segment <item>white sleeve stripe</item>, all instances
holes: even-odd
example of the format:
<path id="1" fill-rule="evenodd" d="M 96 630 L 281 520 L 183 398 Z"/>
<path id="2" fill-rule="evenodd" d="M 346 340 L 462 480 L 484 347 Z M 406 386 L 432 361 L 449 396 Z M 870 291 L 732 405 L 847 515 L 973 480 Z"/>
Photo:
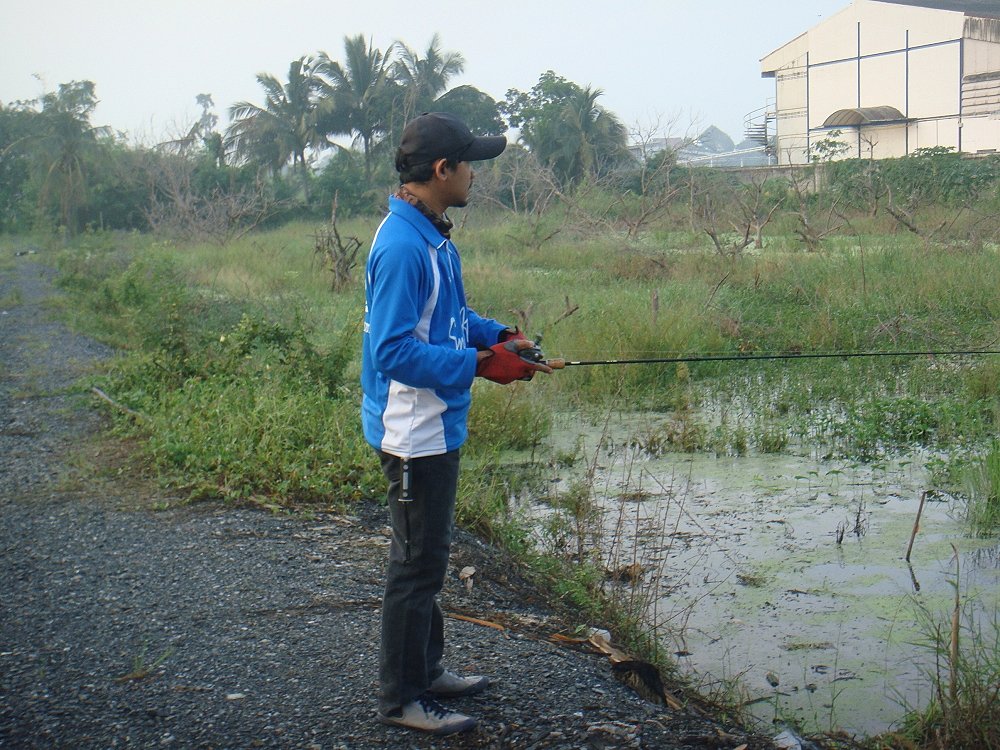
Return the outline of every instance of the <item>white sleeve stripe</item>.
<path id="1" fill-rule="evenodd" d="M 440 285 L 440 276 L 437 263 L 437 251 L 433 246 L 428 246 L 428 252 L 430 256 L 430 262 L 433 274 L 433 290 L 422 312 L 420 320 L 414 330 L 414 336 L 425 343 L 429 342 L 429 335 L 431 320 L 437 304 Z"/>

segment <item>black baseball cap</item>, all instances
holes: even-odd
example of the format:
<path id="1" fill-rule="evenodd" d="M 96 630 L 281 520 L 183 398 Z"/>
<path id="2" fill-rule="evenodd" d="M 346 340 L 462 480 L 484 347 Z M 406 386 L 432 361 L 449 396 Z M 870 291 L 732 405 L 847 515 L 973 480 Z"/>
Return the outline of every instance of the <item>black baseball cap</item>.
<path id="1" fill-rule="evenodd" d="M 504 151 L 507 143 L 505 136 L 475 136 L 463 122 L 450 113 L 435 112 L 421 114 L 406 124 L 396 156 L 395 165 L 397 171 L 402 172 L 415 166 L 429 163 L 442 158 L 459 161 L 479 161 L 496 158 Z"/>

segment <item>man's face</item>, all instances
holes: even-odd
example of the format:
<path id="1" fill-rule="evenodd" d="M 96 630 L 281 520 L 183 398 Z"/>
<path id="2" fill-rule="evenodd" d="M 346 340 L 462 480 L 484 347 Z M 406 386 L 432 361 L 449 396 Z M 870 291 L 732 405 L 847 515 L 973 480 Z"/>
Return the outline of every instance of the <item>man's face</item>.
<path id="1" fill-rule="evenodd" d="M 468 204 L 471 187 L 474 179 L 474 172 L 469 162 L 461 161 L 457 165 L 454 171 L 446 170 L 447 178 L 441 185 L 445 193 L 443 197 L 447 206 L 452 207 L 463 207 Z"/>

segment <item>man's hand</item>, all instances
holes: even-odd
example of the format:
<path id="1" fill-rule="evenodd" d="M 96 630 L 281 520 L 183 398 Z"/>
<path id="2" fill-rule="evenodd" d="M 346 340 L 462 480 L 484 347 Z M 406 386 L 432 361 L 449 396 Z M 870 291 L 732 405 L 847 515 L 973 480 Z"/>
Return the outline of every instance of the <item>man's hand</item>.
<path id="1" fill-rule="evenodd" d="M 512 338 L 495 345 L 488 350 L 477 353 L 476 375 L 501 384 L 507 384 L 515 380 L 531 380 L 535 372 L 551 373 L 553 369 L 546 364 L 525 359 L 518 353 L 524 350 L 535 349 L 535 343 L 523 338 Z"/>
<path id="2" fill-rule="evenodd" d="M 526 339 L 526 337 L 520 329 L 520 328 L 516 326 L 512 328 L 508 326 L 508 327 L 501 331 L 499 335 L 499 342 L 504 343 L 513 339 Z"/>

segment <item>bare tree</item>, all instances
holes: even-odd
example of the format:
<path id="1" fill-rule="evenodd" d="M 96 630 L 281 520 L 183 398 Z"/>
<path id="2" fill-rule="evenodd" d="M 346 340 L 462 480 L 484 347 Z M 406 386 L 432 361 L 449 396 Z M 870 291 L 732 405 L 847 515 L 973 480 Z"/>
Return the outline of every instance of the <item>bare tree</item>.
<path id="1" fill-rule="evenodd" d="M 559 187 L 550 169 L 539 163 L 534 154 L 518 146 L 511 146 L 504 155 L 489 166 L 476 173 L 476 191 L 488 203 L 526 219 L 526 228 L 521 227 L 507 235 L 511 240 L 536 250 L 560 233 L 563 227 L 559 224 L 553 225 L 553 212 L 549 211 L 559 194 Z"/>
<path id="2" fill-rule="evenodd" d="M 741 184 L 740 188 L 736 191 L 735 199 L 741 215 L 744 237 L 752 237 L 754 248 L 760 250 L 763 246 L 763 232 L 778 210 L 784 205 L 785 197 L 784 193 L 776 195 L 767 191 L 768 177 L 768 172 L 753 173 L 749 181 Z"/>
<path id="3" fill-rule="evenodd" d="M 965 225 L 965 238 L 970 247 L 981 249 L 988 244 L 996 245 L 1000 239 L 1000 215 L 990 207 L 976 207 L 969 210 L 968 219 Z"/>
<path id="4" fill-rule="evenodd" d="M 627 188 L 617 192 L 617 219 L 624 225 L 628 238 L 634 238 L 651 223 L 664 215 L 683 189 L 683 185 L 672 178 L 672 174 L 677 164 L 677 152 L 690 138 L 670 138 L 669 129 L 661 130 L 658 125 L 654 128 L 643 129 L 637 126 L 632 132 L 633 149 L 638 159 L 638 169 L 631 181 L 635 183 L 634 188 Z"/>
<path id="5" fill-rule="evenodd" d="M 843 225 L 839 209 L 840 200 L 835 198 L 827 211 L 825 221 L 821 222 L 819 212 L 811 198 L 811 186 L 815 186 L 815 176 L 811 169 L 796 173 L 792 173 L 789 179 L 794 203 L 793 212 L 798 220 L 798 225 L 794 230 L 809 251 L 814 252 L 822 249 L 822 241 L 828 236 L 838 231 Z M 834 218 L 841 220 L 836 224 Z"/>
<path id="6" fill-rule="evenodd" d="M 717 252 L 724 256 L 735 256 L 740 254 L 752 241 L 749 235 L 749 227 L 745 233 L 737 233 L 735 237 L 722 228 L 729 223 L 725 214 L 726 196 L 722 186 L 711 184 L 709 180 L 701 179 L 705 175 L 692 173 L 688 184 L 692 226 L 698 230 L 705 233 L 711 240 Z"/>
<path id="7" fill-rule="evenodd" d="M 314 237 L 314 251 L 319 258 L 323 267 L 331 273 L 331 290 L 338 293 L 349 287 L 352 280 L 352 271 L 357 265 L 357 257 L 363 242 L 355 236 L 343 238 L 337 225 L 338 217 L 338 194 L 335 194 L 332 204 L 330 223 L 316 230 Z"/>
<path id="8" fill-rule="evenodd" d="M 708 236 L 719 254 L 726 256 L 736 256 L 752 245 L 756 248 L 763 247 L 763 232 L 785 200 L 784 194 L 774 194 L 768 190 L 768 175 L 764 173 L 753 174 L 748 181 L 739 181 L 729 175 L 712 170 L 698 170 L 691 173 L 689 189 L 693 226 Z"/>
<path id="9" fill-rule="evenodd" d="M 964 212 L 970 207 L 967 202 L 960 205 L 954 215 L 941 221 L 934 227 L 930 228 L 921 225 L 918 215 L 919 210 L 925 207 L 928 202 L 925 196 L 919 191 L 912 193 L 900 201 L 892 187 L 887 185 L 885 209 L 901 227 L 921 238 L 925 244 L 931 243 L 940 235 L 942 231 L 953 226 Z"/>
<path id="10" fill-rule="evenodd" d="M 258 179 L 252 187 L 224 189 L 218 186 L 208 191 L 197 190 L 192 183 L 196 163 L 190 158 L 178 155 L 152 153 L 143 177 L 146 181 L 150 198 L 145 217 L 152 231 L 194 240 L 210 240 L 221 245 L 243 236 L 256 228 L 272 214 L 278 205 L 262 180 Z"/>
<path id="11" fill-rule="evenodd" d="M 862 140 L 868 147 L 869 158 L 859 176 L 857 187 L 868 207 L 869 215 L 873 217 L 877 216 L 882 201 L 887 195 L 888 190 L 880 164 L 874 157 L 875 148 L 878 144 L 872 135 L 862 136 Z"/>

